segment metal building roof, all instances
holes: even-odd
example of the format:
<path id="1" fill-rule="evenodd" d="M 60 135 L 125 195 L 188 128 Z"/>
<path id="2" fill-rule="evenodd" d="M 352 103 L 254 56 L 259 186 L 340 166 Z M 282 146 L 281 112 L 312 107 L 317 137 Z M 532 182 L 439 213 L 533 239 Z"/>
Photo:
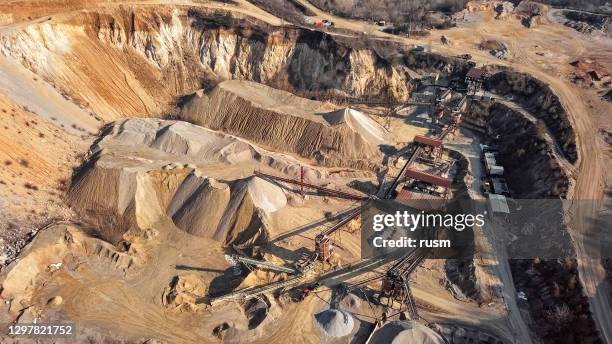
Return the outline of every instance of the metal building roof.
<path id="1" fill-rule="evenodd" d="M 488 198 L 490 210 L 494 213 L 500 213 L 509 214 L 510 212 L 507 202 L 506 196 L 494 194 L 489 194 Z"/>
<path id="2" fill-rule="evenodd" d="M 420 135 L 416 135 L 414 139 L 414 143 L 415 142 L 435 147 L 439 147 L 443 145 L 443 141 L 439 139 L 424 136 Z"/>
<path id="3" fill-rule="evenodd" d="M 500 178 L 492 178 L 491 181 L 492 181 L 493 193 L 497 194 L 501 194 L 508 193 L 509 191 L 508 187 L 504 179 Z"/>
<path id="4" fill-rule="evenodd" d="M 475 68 L 470 69 L 465 77 L 476 80 L 487 78 L 488 74 L 484 69 L 473 67 Z"/>
<path id="5" fill-rule="evenodd" d="M 429 183 L 434 185 L 443 187 L 448 188 L 452 185 L 450 179 L 438 176 L 424 172 L 419 171 L 408 168 L 405 173 L 406 177 L 410 178 Z"/>

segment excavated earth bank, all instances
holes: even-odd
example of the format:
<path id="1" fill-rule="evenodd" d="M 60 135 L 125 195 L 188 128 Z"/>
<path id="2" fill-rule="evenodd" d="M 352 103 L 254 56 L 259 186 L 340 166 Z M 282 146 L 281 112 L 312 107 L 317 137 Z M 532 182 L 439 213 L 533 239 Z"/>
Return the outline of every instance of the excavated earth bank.
<path id="1" fill-rule="evenodd" d="M 536 118 L 542 121 L 550 131 L 566 156 L 571 163 L 575 163 L 578 159 L 576 147 L 576 137 L 567 112 L 557 97 L 547 84 L 527 74 L 515 72 L 510 70 L 501 70 L 494 73 L 487 81 L 485 87 L 493 93 L 503 97 L 510 97 Z"/>
<path id="2" fill-rule="evenodd" d="M 410 78 L 406 72 L 392 66 L 370 48 L 354 48 L 320 32 L 284 27 L 273 27 L 253 19 L 241 19 L 208 10 L 177 6 L 172 7 L 125 6 L 115 10 L 82 11 L 63 18 L 3 34 L 0 40 L 2 53 L 16 59 L 55 86 L 79 104 L 106 119 L 124 116 L 160 115 L 171 111 L 178 98 L 227 79 L 251 80 L 294 92 L 314 92 L 334 90 L 347 96 L 405 99 L 410 89 Z M 95 89 L 85 86 L 96 84 Z"/>
<path id="3" fill-rule="evenodd" d="M 531 106 L 530 109 L 540 115 L 541 122 L 531 120 L 525 109 L 512 106 L 503 100 L 490 103 L 476 102 L 466 117 L 473 123 L 479 123 L 485 127 L 486 137 L 499 147 L 498 161 L 504 168 L 504 174 L 514 199 L 567 199 L 574 183 L 567 166 L 562 160 L 574 157 L 571 153 L 575 146 L 563 136 L 556 126 L 548 127 L 549 119 L 541 116 L 543 107 Z M 570 237 L 564 224 L 560 224 L 563 228 L 563 233 L 546 233 L 543 228 L 529 233 L 521 231 L 521 239 L 515 244 L 526 245 L 530 242 L 552 243 L 549 238 L 557 238 L 555 252 L 566 259 L 511 259 L 510 264 L 516 289 L 525 293 L 528 300 L 525 304 L 534 319 L 532 329 L 544 343 L 573 342 L 600 343 L 599 335 L 590 313 L 588 301 L 584 295 L 579 280 Z M 513 94 L 519 102 L 523 96 L 533 91 L 524 91 L 519 87 L 520 81 L 511 89 L 498 88 L 498 92 L 503 95 Z M 566 155 L 555 153 L 555 145 L 561 146 Z M 558 120 L 559 108 L 557 106 L 554 118 Z M 549 131 L 554 138 L 550 141 L 547 137 Z M 573 133 L 570 126 L 564 133 Z"/>
<path id="4" fill-rule="evenodd" d="M 464 60 L 425 52 L 413 51 L 396 54 L 401 48 L 385 43 L 325 34 L 321 32 L 291 27 L 274 27 L 255 19 L 234 17 L 228 13 L 184 6 L 126 6 L 78 11 L 66 16 L 57 15 L 49 21 L 31 24 L 27 28 L 3 32 L 0 36 L 0 52 L 15 59 L 51 84 L 69 99 L 104 121 L 113 120 L 121 117 L 158 116 L 173 112 L 175 104 L 183 97 L 203 88 L 210 89 L 221 81 L 230 79 L 251 80 L 279 89 L 311 97 L 333 96 L 343 98 L 361 98 L 399 101 L 407 99 L 415 84 L 414 73 L 435 72 L 445 75 L 466 73 L 474 63 Z"/>

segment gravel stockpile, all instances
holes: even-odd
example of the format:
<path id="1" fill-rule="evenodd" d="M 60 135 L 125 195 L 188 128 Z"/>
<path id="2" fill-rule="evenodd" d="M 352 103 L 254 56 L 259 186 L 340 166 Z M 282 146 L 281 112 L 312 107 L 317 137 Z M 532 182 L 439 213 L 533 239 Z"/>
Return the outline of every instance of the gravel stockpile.
<path id="1" fill-rule="evenodd" d="M 354 325 L 354 321 L 351 315 L 342 311 L 334 309 L 329 309 L 315 315 L 315 322 L 322 332 L 326 337 L 337 338 L 346 336 L 352 332 Z"/>
<path id="2" fill-rule="evenodd" d="M 429 328 L 421 324 L 411 321 L 393 321 L 386 324 L 376 332 L 372 338 L 371 344 L 411 344 L 415 343 L 424 344 L 443 344 L 445 343 L 442 337 Z"/>

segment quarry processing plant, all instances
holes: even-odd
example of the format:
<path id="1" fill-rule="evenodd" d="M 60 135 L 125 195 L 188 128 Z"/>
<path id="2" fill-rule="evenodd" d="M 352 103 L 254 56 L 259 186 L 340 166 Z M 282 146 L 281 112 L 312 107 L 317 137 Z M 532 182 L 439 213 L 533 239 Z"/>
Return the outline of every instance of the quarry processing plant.
<path id="1" fill-rule="evenodd" d="M 164 1 L 68 1 L 10 0 L 0 3 L 0 196 L 0 343 L 72 342 L 77 343 L 545 343 L 611 343 L 612 334 L 609 196 L 605 192 L 609 177 L 611 48 L 609 4 L 548 5 L 531 1 L 387 2 L 303 0 Z M 384 220 L 407 215 L 462 218 L 478 215 L 482 220 L 454 230 L 452 225 L 404 226 Z"/>

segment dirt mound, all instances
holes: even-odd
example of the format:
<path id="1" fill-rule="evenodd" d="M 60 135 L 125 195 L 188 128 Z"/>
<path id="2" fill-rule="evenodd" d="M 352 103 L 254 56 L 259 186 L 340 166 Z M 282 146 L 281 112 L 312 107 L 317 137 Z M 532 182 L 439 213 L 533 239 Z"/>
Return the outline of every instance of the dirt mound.
<path id="1" fill-rule="evenodd" d="M 240 285 L 235 289 L 239 290 L 267 284 L 276 282 L 287 279 L 287 274 L 272 271 L 258 270 L 254 270 L 247 275 Z"/>
<path id="2" fill-rule="evenodd" d="M 253 82 L 230 80 L 222 83 L 208 93 L 198 92 L 186 102 L 181 111 L 181 119 L 215 130 L 220 130 L 284 152 L 295 153 L 308 158 L 313 158 L 325 165 L 364 168 L 373 168 L 371 161 L 377 161 L 381 155 L 377 146 L 385 141 L 384 130 L 365 115 L 353 110 L 344 109 L 337 113 L 329 113 L 333 108 L 328 104 L 309 100 Z"/>
<path id="3" fill-rule="evenodd" d="M 20 259 L 15 261 L 3 269 L 0 279 L 2 281 L 0 299 L 9 303 L 9 311 L 12 316 L 17 316 L 24 310 L 33 305 L 38 288 L 45 285 L 54 275 L 63 273 L 67 269 L 73 269 L 80 264 L 86 263 L 91 267 L 101 276 L 107 276 L 114 275 L 118 271 L 125 273 L 136 264 L 140 264 L 141 256 L 132 249 L 125 252 L 120 252 L 113 246 L 99 239 L 92 237 L 76 226 L 70 225 L 55 225 L 47 228 L 39 233 L 29 245 L 22 251 Z M 51 296 L 45 303 L 52 299 L 56 302 L 61 302 L 62 297 Z"/>
<path id="4" fill-rule="evenodd" d="M 344 337 L 352 332 L 354 325 L 354 321 L 351 315 L 342 311 L 334 309 L 329 309 L 314 315 L 316 324 L 324 335 L 327 337 L 336 338 Z"/>
<path id="5" fill-rule="evenodd" d="M 264 296 L 259 297 L 254 297 L 246 301 L 244 307 L 244 311 L 245 315 L 249 321 L 248 328 L 249 330 L 257 328 L 267 317 L 270 306 L 270 301 Z"/>
<path id="6" fill-rule="evenodd" d="M 172 215 L 173 220 L 176 225 L 191 234 L 204 236 L 208 233 L 214 233 L 223 213 L 229 202 L 230 198 L 230 190 L 227 184 L 217 182 L 213 179 L 207 179 L 194 191 L 191 196 L 176 213 Z M 180 188 L 179 191 L 183 191 L 186 188 Z"/>
<path id="7" fill-rule="evenodd" d="M 164 292 L 163 301 L 166 306 L 174 310 L 193 312 L 204 309 L 205 305 L 202 301 L 206 294 L 207 289 L 203 280 L 194 274 L 183 274 L 175 277 L 170 284 L 170 285 Z"/>
<path id="8" fill-rule="evenodd" d="M 255 177 L 250 177 L 237 181 L 232 188 L 232 196 L 223 216 L 220 221 L 214 234 L 213 239 L 227 244 L 246 245 L 253 244 L 262 240 L 266 239 L 271 229 L 267 219 L 269 212 L 257 205 L 262 205 L 268 209 L 275 210 L 281 209 L 277 207 L 286 205 L 286 198 L 280 188 L 265 181 L 253 181 L 260 178 Z M 258 189 L 262 193 L 253 196 Z M 265 195 L 269 190 L 273 195 Z"/>
<path id="9" fill-rule="evenodd" d="M 168 209 L 168 214 L 177 226 L 189 233 L 200 236 L 209 237 L 219 241 L 227 243 L 243 244 L 248 241 L 255 240 L 267 233 L 267 224 L 265 218 L 267 214 L 272 213 L 282 208 L 288 203 L 283 191 L 277 186 L 257 177 L 251 177 L 234 182 L 231 188 L 229 184 L 218 182 L 213 179 L 198 176 L 198 172 L 194 170 L 185 180 L 178 189 Z"/>
<path id="10" fill-rule="evenodd" d="M 139 119 L 132 119 L 117 123 L 106 129 L 104 134 L 91 149 L 91 156 L 76 174 L 68 195 L 69 202 L 91 223 L 99 229 L 99 235 L 110 242 L 120 242 L 129 231 L 138 233 L 152 227 L 155 223 L 169 219 L 179 228 L 191 234 L 216 240 L 225 244 L 233 243 L 238 244 L 252 243 L 268 234 L 267 215 L 285 207 L 287 201 L 284 192 L 280 187 L 259 178 L 243 176 L 245 169 L 252 170 L 262 162 L 280 169 L 289 169 L 294 164 L 291 159 L 262 150 L 234 137 L 182 122 Z M 223 177 L 223 182 L 214 178 Z"/>
<path id="11" fill-rule="evenodd" d="M 498 58 L 502 59 L 506 58 L 509 53 L 508 45 L 504 42 L 494 39 L 482 39 L 478 46 L 480 50 L 488 50 L 490 54 Z"/>
<path id="12" fill-rule="evenodd" d="M 434 331 L 423 325 L 412 321 L 393 321 L 388 323 L 378 330 L 372 338 L 372 344 L 410 344 L 414 343 L 425 344 L 441 344 L 445 343 L 444 339 Z"/>

